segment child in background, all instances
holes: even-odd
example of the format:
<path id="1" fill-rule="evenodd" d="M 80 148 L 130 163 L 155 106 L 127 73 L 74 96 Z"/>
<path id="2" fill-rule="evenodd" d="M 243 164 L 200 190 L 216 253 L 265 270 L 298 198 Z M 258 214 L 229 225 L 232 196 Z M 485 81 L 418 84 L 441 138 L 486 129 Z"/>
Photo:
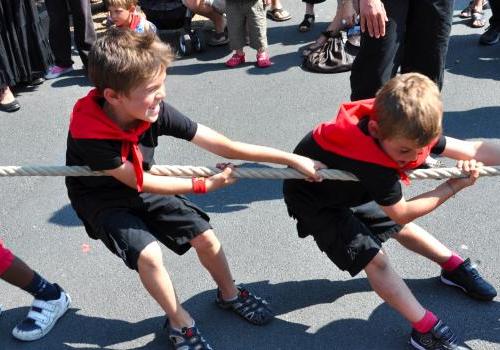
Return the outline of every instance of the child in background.
<path id="1" fill-rule="evenodd" d="M 299 237 L 313 236 L 319 248 L 342 270 L 346 270 L 353 276 L 364 270 L 372 287 L 378 295 L 412 324 L 411 345 L 418 350 L 444 350 L 461 349 L 456 336 L 445 323 L 419 303 L 403 280 L 392 267 L 387 256 L 382 249 L 382 243 L 392 237 L 406 248 L 431 260 L 441 267 L 441 280 L 444 284 L 456 287 L 475 299 L 491 302 L 497 295 L 495 288 L 481 277 L 470 261 L 453 252 L 413 221 L 431 212 L 459 191 L 474 184 L 478 176 L 479 161 L 488 164 L 500 164 L 500 146 L 482 141 L 469 142 L 442 136 L 442 103 L 438 88 L 429 78 L 417 73 L 410 73 L 395 77 L 379 90 L 375 99 L 358 101 L 342 104 L 335 120 L 321 123 L 299 143 L 294 152 L 320 161 L 328 167 L 351 172 L 358 178 L 358 182 L 333 180 L 316 183 L 293 180 L 284 180 L 284 197 L 290 215 L 296 219 Z M 428 192 L 407 200 L 403 196 L 400 180 L 407 181 L 404 171 L 418 167 L 425 161 L 430 152 L 461 161 L 458 166 L 469 172 L 470 177 L 450 179 Z"/>
<path id="2" fill-rule="evenodd" d="M 60 287 L 47 281 L 25 263 L 14 255 L 11 251 L 4 247 L 0 239 L 0 279 L 1 279 L 33 295 L 35 299 L 25 319 L 18 324 L 12 331 L 12 335 L 16 338 L 23 341 L 31 341 L 39 339 L 46 335 L 53 327 L 57 321 L 67 310 L 71 302 L 69 295 Z"/>
<path id="3" fill-rule="evenodd" d="M 138 0 L 106 0 L 106 4 L 109 12 L 109 16 L 114 25 L 119 28 L 127 28 L 138 33 L 142 33 L 150 31 L 154 33 L 157 31 L 155 25 L 147 20 L 145 14 L 138 8 Z"/>
<path id="4" fill-rule="evenodd" d="M 265 7 L 269 0 L 231 0 L 226 2 L 226 8 L 227 24 L 231 49 L 235 51 L 232 57 L 226 62 L 226 66 L 233 68 L 245 62 L 245 54 L 243 49 L 247 41 L 247 31 L 249 39 L 249 46 L 257 50 L 257 67 L 262 68 L 270 67 L 271 63 L 268 52 L 267 34 L 266 32 L 267 28 Z"/>

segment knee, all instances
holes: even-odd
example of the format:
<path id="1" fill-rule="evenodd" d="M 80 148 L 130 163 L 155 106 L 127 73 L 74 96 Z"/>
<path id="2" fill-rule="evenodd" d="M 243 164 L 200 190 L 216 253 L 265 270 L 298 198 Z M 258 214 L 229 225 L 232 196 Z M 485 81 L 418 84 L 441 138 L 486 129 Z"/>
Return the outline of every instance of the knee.
<path id="1" fill-rule="evenodd" d="M 366 267 L 365 269 L 368 270 L 377 271 L 381 272 L 386 270 L 390 268 L 390 264 L 388 258 L 383 252 L 381 249 L 377 254 L 369 263 Z"/>
<path id="2" fill-rule="evenodd" d="M 183 0 L 183 4 L 192 11 L 195 12 L 196 12 L 200 5 L 200 0 Z"/>
<path id="3" fill-rule="evenodd" d="M 163 266 L 162 252 L 160 247 L 157 242 L 152 242 L 143 249 L 140 254 L 138 260 L 138 266 L 139 270 L 146 268 L 150 269 L 154 269 Z"/>
<path id="4" fill-rule="evenodd" d="M 190 242 L 193 248 L 195 248 L 197 252 L 201 252 L 216 251 L 220 250 L 221 245 L 219 241 L 215 235 L 212 230 L 208 230 L 193 239 Z"/>

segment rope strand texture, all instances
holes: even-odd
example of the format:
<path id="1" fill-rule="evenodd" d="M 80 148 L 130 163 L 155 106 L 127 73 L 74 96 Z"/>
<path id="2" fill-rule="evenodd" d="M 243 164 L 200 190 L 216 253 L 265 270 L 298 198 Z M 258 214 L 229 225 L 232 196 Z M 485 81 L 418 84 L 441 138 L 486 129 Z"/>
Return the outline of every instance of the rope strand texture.
<path id="1" fill-rule="evenodd" d="M 107 176 L 102 172 L 95 172 L 84 166 L 59 166 L 33 165 L 31 166 L 0 166 L 0 177 L 27 176 Z M 254 179 L 302 179 L 306 177 L 296 170 L 288 168 L 235 168 L 232 175 L 237 178 Z M 184 177 L 207 177 L 219 173 L 221 170 L 215 167 L 177 166 L 167 165 L 155 165 L 149 172 L 154 175 Z M 438 180 L 452 178 L 467 177 L 468 175 L 457 168 L 447 168 L 418 169 L 407 173 L 410 179 L 416 180 L 433 179 Z M 347 172 L 334 169 L 323 169 L 318 172 L 326 179 L 349 181 L 359 181 L 353 174 Z M 480 176 L 496 176 L 500 175 L 500 166 L 485 166 L 480 169 Z"/>

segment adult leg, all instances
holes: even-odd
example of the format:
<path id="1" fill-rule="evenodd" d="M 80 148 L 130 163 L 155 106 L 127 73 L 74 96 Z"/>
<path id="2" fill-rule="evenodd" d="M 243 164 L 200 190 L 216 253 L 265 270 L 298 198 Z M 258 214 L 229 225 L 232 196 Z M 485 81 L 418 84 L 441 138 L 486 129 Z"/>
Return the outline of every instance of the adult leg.
<path id="1" fill-rule="evenodd" d="M 315 2 L 311 0 L 304 0 L 306 6 L 305 7 L 305 12 L 303 21 L 299 24 L 299 28 L 298 28 L 300 32 L 306 32 L 310 30 L 315 21 L 314 6 Z"/>
<path id="2" fill-rule="evenodd" d="M 85 69 L 87 66 L 89 52 L 96 39 L 96 35 L 93 22 L 90 3 L 88 0 L 69 0 L 74 26 L 74 37 L 75 43 Z"/>
<path id="3" fill-rule="evenodd" d="M 404 39 L 405 47 L 403 58 L 401 65 L 401 73 L 416 72 L 426 75 L 436 83 L 441 90 L 442 87 L 446 56 L 451 29 L 453 10 L 453 0 L 410 0 L 410 6 L 408 14 L 406 34 Z"/>
<path id="4" fill-rule="evenodd" d="M 387 0 L 383 1 L 389 20 L 386 24 L 386 32 L 385 36 L 378 39 L 370 37 L 367 32 L 362 34 L 360 50 L 353 63 L 350 79 L 351 85 L 351 100 L 358 100 L 362 99 L 373 98 L 380 87 L 397 73 L 400 63 L 400 58 L 406 27 L 406 23 L 410 0 Z"/>
<path id="5" fill-rule="evenodd" d="M 66 0 L 46 0 L 45 3 L 49 19 L 49 37 L 50 45 L 55 57 L 55 64 L 60 67 L 70 67 L 73 63 L 71 56 L 71 37 L 69 25 L 69 14 Z"/>
<path id="6" fill-rule="evenodd" d="M 492 13 L 492 17 L 490 17 L 489 22 L 489 28 L 480 36 L 479 43 L 483 45 L 492 45 L 498 43 L 500 40 L 500 0 L 490 0 L 490 4 Z"/>
<path id="7" fill-rule="evenodd" d="M 220 33 L 224 32 L 225 26 L 225 21 L 223 15 L 219 12 L 213 7 L 206 4 L 205 0 L 184 0 L 183 2 L 185 6 L 195 13 L 208 18 L 213 22 L 215 29 L 216 33 Z"/>

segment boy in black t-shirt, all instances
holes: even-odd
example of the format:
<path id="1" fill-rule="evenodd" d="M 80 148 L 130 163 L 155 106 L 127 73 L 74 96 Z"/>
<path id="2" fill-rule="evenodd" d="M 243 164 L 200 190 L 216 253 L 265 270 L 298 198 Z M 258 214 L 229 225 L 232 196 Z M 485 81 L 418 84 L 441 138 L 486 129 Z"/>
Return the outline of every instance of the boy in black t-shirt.
<path id="1" fill-rule="evenodd" d="M 346 270 L 353 276 L 364 270 L 373 289 L 389 304 L 404 316 L 413 326 L 410 342 L 416 349 L 459 349 L 456 338 L 446 325 L 418 302 L 403 281 L 392 268 L 387 257 L 381 249 L 382 243 L 392 236 L 405 247 L 430 259 L 442 266 L 441 280 L 448 285 L 459 287 L 469 295 L 480 300 L 492 300 L 497 294 L 495 289 L 479 275 L 468 259 L 464 260 L 411 221 L 432 211 L 460 190 L 475 183 L 481 163 L 500 164 L 500 150 L 497 146 L 479 141 L 469 142 L 442 136 L 442 104 L 438 89 L 432 81 L 421 74 L 412 73 L 401 75 L 391 80 L 379 91 L 375 99 L 346 103 L 341 106 L 335 121 L 320 124 L 299 143 L 294 152 L 320 161 L 328 167 L 351 172 L 358 178 L 358 182 L 337 180 L 312 183 L 296 180 L 285 180 L 284 185 L 284 197 L 290 215 L 297 220 L 297 229 L 300 237 L 313 236 L 319 248 L 342 270 Z M 404 171 L 420 166 L 431 152 L 459 160 L 458 167 L 470 172 L 470 177 L 448 180 L 432 190 L 408 200 L 404 199 L 399 180 L 408 181 Z"/>
<path id="2" fill-rule="evenodd" d="M 90 236 L 102 240 L 111 251 L 123 259 L 128 268 L 137 270 L 144 286 L 167 314 L 169 335 L 176 349 L 211 349 L 200 334 L 192 318 L 178 301 L 171 281 L 163 264 L 159 241 L 178 254 L 183 254 L 193 245 L 202 264 L 209 272 L 218 286 L 216 301 L 220 307 L 234 311 L 251 323 L 260 325 L 272 320 L 272 314 L 266 302 L 242 287 L 235 285 L 220 243 L 211 229 L 208 215 L 180 194 L 191 193 L 205 193 L 233 183 L 230 166 L 222 172 L 208 178 L 182 178 L 155 176 L 143 171 L 153 165 L 154 148 L 158 145 L 158 136 L 167 135 L 187 140 L 209 151 L 227 158 L 277 163 L 292 166 L 314 180 L 319 180 L 316 170 L 321 164 L 305 157 L 266 147 L 247 144 L 233 141 L 207 127 L 192 121 L 163 101 L 165 97 L 164 82 L 168 65 L 172 56 L 169 47 L 150 34 L 137 34 L 130 31 L 111 29 L 95 43 L 89 57 L 89 76 L 96 88 L 76 103 L 71 118 L 66 157 L 68 165 L 87 165 L 94 170 L 103 170 L 110 177 L 67 177 L 66 183 L 71 204 L 83 222 Z"/>

